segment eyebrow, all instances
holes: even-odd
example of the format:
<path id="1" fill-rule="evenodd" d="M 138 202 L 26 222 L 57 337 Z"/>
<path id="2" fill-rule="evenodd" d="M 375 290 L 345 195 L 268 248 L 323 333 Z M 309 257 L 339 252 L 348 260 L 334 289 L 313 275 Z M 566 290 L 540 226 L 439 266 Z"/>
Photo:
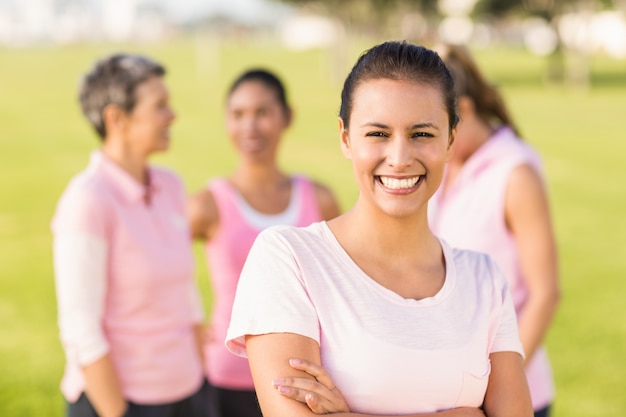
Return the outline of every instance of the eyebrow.
<path id="1" fill-rule="evenodd" d="M 425 122 L 423 123 L 418 123 L 413 125 L 409 128 L 407 130 L 411 130 L 423 128 L 431 128 L 436 130 L 440 129 L 434 124 L 430 122 Z M 374 122 L 367 122 L 360 126 L 363 127 L 375 127 L 383 129 L 389 129 L 390 127 L 382 123 Z"/>

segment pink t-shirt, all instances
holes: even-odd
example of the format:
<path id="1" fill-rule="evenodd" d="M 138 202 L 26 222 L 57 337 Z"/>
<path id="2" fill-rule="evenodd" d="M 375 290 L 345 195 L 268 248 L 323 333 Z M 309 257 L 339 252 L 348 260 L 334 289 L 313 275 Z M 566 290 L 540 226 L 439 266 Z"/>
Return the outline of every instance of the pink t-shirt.
<path id="1" fill-rule="evenodd" d="M 380 285 L 365 274 L 343 249 L 324 221 L 305 228 L 280 226 L 269 229 L 260 234 L 253 247 L 241 275 L 226 341 L 227 346 L 234 354 L 245 355 L 245 335 L 292 332 L 319 342 L 322 363 L 346 399 L 353 412 L 387 415 L 434 412 L 464 406 L 478 407 L 483 403 L 490 372 L 489 355 L 494 352 L 511 351 L 522 353 L 513 306 L 504 278 L 486 255 L 453 249 L 441 241 L 446 263 L 446 274 L 443 288 L 434 296 L 419 300 L 406 299 Z"/>
<path id="2" fill-rule="evenodd" d="M 517 167 L 523 164 L 528 164 L 542 174 L 540 158 L 530 146 L 515 136 L 512 130 L 506 127 L 500 129 L 480 148 L 468 159 L 454 184 L 443 193 L 441 188 L 429 202 L 429 219 L 432 231 L 453 246 L 488 253 L 498 265 L 508 280 L 518 317 L 524 314 L 524 307 L 528 294 L 527 286 L 522 274 L 516 243 L 505 222 L 504 209 L 506 188 L 511 172 Z M 551 403 L 554 396 L 554 386 L 550 367 L 545 349 L 541 348 L 536 352 L 526 368 L 527 379 L 529 383 L 534 409 L 540 409 Z"/>
<path id="3" fill-rule="evenodd" d="M 68 401 L 74 402 L 85 388 L 81 367 L 92 363 L 108 352 L 111 356 L 125 398 L 136 403 L 153 404 L 176 401 L 189 396 L 199 388 L 203 379 L 202 369 L 192 325 L 203 320 L 194 278 L 194 262 L 184 208 L 185 198 L 183 186 L 175 175 L 162 169 L 149 168 L 150 188 L 150 203 L 145 202 L 146 188 L 101 153 L 94 151 L 87 169 L 73 178 L 59 201 L 53 221 L 55 278 L 57 290 L 60 334 L 67 361 L 62 383 L 62 392 Z"/>
<path id="4" fill-rule="evenodd" d="M 208 186 L 215 200 L 219 214 L 219 227 L 211 240 L 207 242 L 205 248 L 214 294 L 214 304 L 211 319 L 211 337 L 205 347 L 205 366 L 208 378 L 213 385 L 233 389 L 253 389 L 254 387 L 247 360 L 231 354 L 223 345 L 230 318 L 238 279 L 249 251 L 257 235 L 267 227 L 280 224 L 306 226 L 321 219 L 313 182 L 301 176 L 293 176 L 292 181 L 292 191 L 289 205 L 284 212 L 272 216 L 255 211 L 227 180 L 221 178 L 212 180 Z"/>

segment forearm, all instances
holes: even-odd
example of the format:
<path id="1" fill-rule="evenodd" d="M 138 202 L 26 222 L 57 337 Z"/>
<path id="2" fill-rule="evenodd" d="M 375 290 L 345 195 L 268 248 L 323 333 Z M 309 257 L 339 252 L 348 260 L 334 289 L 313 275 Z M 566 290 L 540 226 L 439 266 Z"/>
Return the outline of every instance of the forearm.
<path id="1" fill-rule="evenodd" d="M 540 294 L 533 295 L 529 298 L 519 319 L 519 327 L 520 339 L 524 348 L 525 356 L 524 365 L 527 365 L 539 347 L 541 346 L 554 317 L 558 306 L 559 298 L 558 291 L 554 290 Z"/>
<path id="2" fill-rule="evenodd" d="M 124 415 L 127 407 L 127 403 L 123 395 L 119 381 L 114 369 L 109 353 L 96 361 L 83 367 L 83 373 L 85 380 L 86 394 L 94 408 L 100 417 L 120 417 Z"/>
<path id="3" fill-rule="evenodd" d="M 202 363 L 204 363 L 204 350 L 205 332 L 205 328 L 203 324 L 196 324 L 193 329 L 194 333 L 199 356 Z"/>
<path id="4" fill-rule="evenodd" d="M 491 366 L 491 371 L 484 403 L 484 412 L 487 417 L 532 417 L 533 413 L 532 405 L 529 391 L 523 367 L 521 355 L 514 352 L 499 352 L 490 354 Z"/>
<path id="5" fill-rule="evenodd" d="M 404 415 L 401 417 L 486 417 L 482 410 L 475 408 L 465 408 L 459 408 L 437 412 L 432 413 L 418 414 Z M 354 417 L 398 417 L 397 415 L 389 416 L 380 416 L 368 414 L 350 413 L 338 413 L 333 415 L 333 417 L 337 416 Z"/>

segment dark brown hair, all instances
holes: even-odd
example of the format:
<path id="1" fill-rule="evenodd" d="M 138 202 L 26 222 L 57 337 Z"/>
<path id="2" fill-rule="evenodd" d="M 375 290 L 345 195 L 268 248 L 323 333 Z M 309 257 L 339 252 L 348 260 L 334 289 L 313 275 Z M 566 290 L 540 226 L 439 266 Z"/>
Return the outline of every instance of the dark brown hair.
<path id="1" fill-rule="evenodd" d="M 495 86 L 489 83 L 480 71 L 477 65 L 471 56 L 467 48 L 458 45 L 446 44 L 437 48 L 454 79 L 456 93 L 458 97 L 467 96 L 473 101 L 477 112 L 480 118 L 486 123 L 490 125 L 498 125 L 503 124 L 509 126 L 519 135 L 519 132 L 508 110 L 502 97 Z"/>
<path id="2" fill-rule="evenodd" d="M 279 102 L 285 111 L 289 111 L 289 103 L 288 105 L 286 90 L 282 82 L 278 77 L 278 76 L 266 69 L 257 68 L 248 70 L 241 74 L 232 84 L 228 92 L 228 97 L 230 97 L 235 90 L 242 84 L 246 82 L 257 82 L 261 83 L 270 89 L 274 91 Z"/>
<path id="3" fill-rule="evenodd" d="M 341 95 L 341 103 L 339 115 L 343 121 L 345 127 L 348 128 L 353 104 L 354 91 L 360 84 L 369 80 L 380 79 L 404 80 L 437 87 L 441 92 L 444 104 L 448 114 L 450 132 L 455 128 L 459 120 L 456 108 L 456 96 L 454 88 L 454 82 L 447 68 L 436 52 L 424 47 L 411 44 L 405 41 L 388 41 L 373 47 L 362 54 L 357 61 L 345 81 Z"/>

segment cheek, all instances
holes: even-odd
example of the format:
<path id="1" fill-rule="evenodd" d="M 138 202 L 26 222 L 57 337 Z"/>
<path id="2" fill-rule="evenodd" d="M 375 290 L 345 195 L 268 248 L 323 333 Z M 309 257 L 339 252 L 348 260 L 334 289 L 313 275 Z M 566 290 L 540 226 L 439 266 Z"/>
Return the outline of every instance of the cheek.
<path id="1" fill-rule="evenodd" d="M 227 120 L 225 124 L 226 131 L 229 136 L 231 137 L 235 136 L 239 129 L 238 127 L 239 125 L 236 121 L 232 120 Z"/>
<path id="2" fill-rule="evenodd" d="M 278 135 L 283 131 L 284 127 L 284 122 L 282 118 L 278 117 L 267 117 L 260 120 L 259 126 L 262 131 Z"/>

